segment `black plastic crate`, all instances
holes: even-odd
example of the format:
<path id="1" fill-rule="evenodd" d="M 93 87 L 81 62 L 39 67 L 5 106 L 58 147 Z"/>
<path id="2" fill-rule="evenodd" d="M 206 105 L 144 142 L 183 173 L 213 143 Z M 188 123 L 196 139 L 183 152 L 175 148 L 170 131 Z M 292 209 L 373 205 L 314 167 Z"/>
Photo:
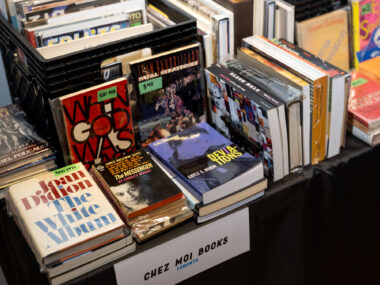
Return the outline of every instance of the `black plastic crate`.
<path id="1" fill-rule="evenodd" d="M 26 112 L 34 119 L 42 134 L 50 138 L 56 137 L 56 131 L 49 104 L 48 99 L 57 97 L 105 82 L 101 76 L 100 65 L 105 59 L 124 54 L 139 49 L 149 47 L 154 53 L 192 43 L 197 40 L 197 31 L 195 19 L 163 0 L 148 0 L 148 3 L 158 4 L 171 8 L 181 21 L 175 25 L 126 39 L 113 42 L 50 59 L 43 58 L 35 48 L 9 23 L 0 14 L 0 46 L 12 99 L 21 103 Z M 28 66 L 23 63 L 24 59 L 19 58 L 18 54 L 24 54 Z"/>

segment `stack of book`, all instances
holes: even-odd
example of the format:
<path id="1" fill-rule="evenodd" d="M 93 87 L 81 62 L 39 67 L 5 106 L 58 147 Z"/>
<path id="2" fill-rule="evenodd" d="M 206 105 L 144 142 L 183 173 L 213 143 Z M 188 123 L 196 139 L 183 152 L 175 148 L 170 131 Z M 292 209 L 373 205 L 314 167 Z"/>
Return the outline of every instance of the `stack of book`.
<path id="1" fill-rule="evenodd" d="M 177 186 L 161 169 L 150 157 L 144 150 L 140 150 L 128 155 L 96 165 L 91 170 L 95 179 L 99 183 L 125 222 L 131 227 L 133 235 L 139 242 L 144 241 L 162 232 L 187 220 L 193 216 L 191 209 L 187 205 L 186 200 L 181 191 Z"/>
<path id="2" fill-rule="evenodd" d="M 365 74 L 359 71 L 352 71 L 352 81 L 348 109 L 349 113 L 348 122 L 348 128 L 352 133 L 352 134 L 368 144 L 373 146 L 380 143 L 380 82 L 375 81 Z"/>
<path id="3" fill-rule="evenodd" d="M 28 118 L 20 106 L 16 104 L 13 104 L 0 108 L 0 195 L 3 199 L 3 189 L 19 181 L 48 170 L 56 168 L 55 157 L 55 151 L 48 141 L 40 136 L 32 123 Z"/>
<path id="4" fill-rule="evenodd" d="M 238 50 L 237 59 L 226 63 L 227 68 L 217 64 L 206 70 L 206 75 L 211 103 L 211 115 L 213 124 L 222 132 L 233 140 L 223 118 L 227 116 L 231 118 L 233 125 L 261 147 L 266 175 L 276 180 L 280 179 L 290 172 L 301 168 L 306 165 L 318 163 L 326 158 L 337 155 L 344 144 L 348 93 L 350 89 L 350 74 L 328 63 L 285 40 L 276 40 L 270 41 L 262 36 L 253 36 L 243 39 L 243 48 Z"/>
<path id="5" fill-rule="evenodd" d="M 46 273 L 51 284 L 60 284 L 65 282 L 134 251 L 135 247 L 130 232 L 118 215 L 101 190 L 81 163 L 77 163 L 49 172 L 41 174 L 19 183 L 12 185 L 6 193 L 7 208 L 15 221 L 33 252 L 42 272 Z"/>
<path id="6" fill-rule="evenodd" d="M 202 122 L 176 134 L 152 143 L 148 146 L 149 151 L 160 161 L 165 169 L 176 182 L 183 186 L 183 191 L 195 213 L 196 222 L 200 223 L 209 220 L 250 202 L 264 195 L 264 191 L 267 185 L 267 181 L 264 177 L 263 165 L 259 157 L 255 157 L 243 151 L 205 122 Z"/>

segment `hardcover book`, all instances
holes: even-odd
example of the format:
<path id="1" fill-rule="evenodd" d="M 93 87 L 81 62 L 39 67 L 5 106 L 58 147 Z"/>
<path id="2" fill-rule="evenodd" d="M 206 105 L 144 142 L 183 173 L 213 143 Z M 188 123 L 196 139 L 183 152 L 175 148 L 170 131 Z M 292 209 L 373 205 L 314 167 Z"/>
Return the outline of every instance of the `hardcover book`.
<path id="1" fill-rule="evenodd" d="M 239 191 L 247 186 L 256 182 L 263 178 L 263 166 L 261 161 L 249 154 L 240 151 L 238 147 L 219 133 L 205 122 L 202 122 L 174 135 L 154 142 L 149 145 L 149 151 L 165 164 L 188 185 L 191 192 L 199 201 L 205 205 L 223 198 Z"/>
<path id="2" fill-rule="evenodd" d="M 9 209 L 42 268 L 58 263 L 125 236 L 128 231 L 112 206 L 81 163 L 77 163 L 56 170 L 52 172 L 48 172 L 11 186 L 6 194 L 6 198 Z"/>
<path id="3" fill-rule="evenodd" d="M 0 174 L 4 173 L 51 156 L 54 152 L 52 146 L 43 138 L 38 134 L 35 128 L 19 105 L 13 104 L 0 108 Z"/>
<path id="4" fill-rule="evenodd" d="M 66 164 L 74 163 L 79 161 L 83 162 L 88 170 L 93 163 L 98 163 L 119 157 L 134 150 L 135 143 L 129 98 L 127 91 L 127 80 L 124 78 L 119 78 L 108 82 L 60 97 L 49 101 L 52 107 L 54 120 L 58 131 L 61 146 Z"/>
<path id="5" fill-rule="evenodd" d="M 143 147 L 156 140 L 182 130 L 205 119 L 205 106 L 201 88 L 201 79 L 199 55 L 199 44 L 193 44 L 179 48 L 133 61 L 129 63 L 132 76 L 137 104 L 137 108 L 135 121 L 137 125 L 139 141 Z"/>

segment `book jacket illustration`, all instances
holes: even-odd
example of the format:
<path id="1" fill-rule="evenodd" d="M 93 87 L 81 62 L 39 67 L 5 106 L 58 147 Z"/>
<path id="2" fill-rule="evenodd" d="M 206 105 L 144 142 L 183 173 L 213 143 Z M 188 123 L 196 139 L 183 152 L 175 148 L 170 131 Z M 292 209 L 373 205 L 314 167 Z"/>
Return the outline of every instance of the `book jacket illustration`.
<path id="1" fill-rule="evenodd" d="M 50 144 L 44 139 L 39 136 L 31 122 L 27 119 L 26 115 L 19 105 L 13 104 L 0 108 L 0 167 L 10 164 L 17 161 L 51 149 Z"/>
<path id="2" fill-rule="evenodd" d="M 115 158 L 133 151 L 135 147 L 132 118 L 129 99 L 126 88 L 127 79 L 118 79 L 76 93 L 72 96 L 64 97 L 61 101 L 68 146 L 71 163 L 82 161 L 88 170 L 92 163 L 98 163 Z"/>
<path id="3" fill-rule="evenodd" d="M 239 90 L 229 85 L 227 80 L 223 80 L 215 74 L 213 74 L 210 70 L 206 70 L 206 75 L 207 83 L 211 96 L 211 109 L 212 121 L 223 134 L 229 138 L 233 139 L 230 135 L 229 131 L 223 119 L 225 115 L 229 116 L 234 126 L 240 130 L 250 139 L 262 147 L 263 150 L 262 155 L 263 163 L 265 174 L 269 177 L 273 177 L 273 151 L 271 135 L 266 110 L 262 109 L 258 104 L 246 96 Z M 255 155 L 260 158 L 259 154 Z"/>
<path id="4" fill-rule="evenodd" d="M 183 193 L 180 190 L 174 183 L 148 155 L 142 149 L 133 153 L 110 161 L 104 162 L 96 166 L 97 171 L 100 175 L 102 180 L 106 183 L 112 194 L 122 208 L 123 212 L 130 218 L 136 216 L 154 209 L 181 198 Z"/>
<path id="5" fill-rule="evenodd" d="M 201 89 L 201 80 L 199 50 L 199 44 L 193 44 L 180 49 L 157 55 L 131 64 L 131 70 L 134 75 L 134 80 L 135 90 L 139 107 L 137 115 L 137 120 L 139 136 L 140 141 L 143 147 L 156 140 L 165 137 L 182 130 L 205 119 L 205 114 L 204 100 Z"/>
<path id="6" fill-rule="evenodd" d="M 7 198 L 17 218 L 24 227 L 38 261 L 42 264 L 45 263 L 43 258 L 68 248 L 114 230 L 124 227 L 124 224 L 107 199 L 81 163 L 77 163 L 46 173 L 36 176 L 30 179 L 11 186 Z"/>
<path id="7" fill-rule="evenodd" d="M 367 127 L 372 123 L 380 119 L 380 83 L 372 80 L 359 71 L 352 71 L 352 79 L 349 100 L 348 109 L 351 121 L 353 119 L 358 120 L 362 124 Z"/>
<path id="8" fill-rule="evenodd" d="M 197 192 L 200 199 L 203 194 L 233 179 L 258 164 L 261 161 L 247 153 L 243 153 L 239 148 L 205 122 L 202 122 L 187 129 L 179 133 L 152 143 L 149 145 L 149 149 L 158 157 L 170 168 L 187 182 L 191 188 Z"/>

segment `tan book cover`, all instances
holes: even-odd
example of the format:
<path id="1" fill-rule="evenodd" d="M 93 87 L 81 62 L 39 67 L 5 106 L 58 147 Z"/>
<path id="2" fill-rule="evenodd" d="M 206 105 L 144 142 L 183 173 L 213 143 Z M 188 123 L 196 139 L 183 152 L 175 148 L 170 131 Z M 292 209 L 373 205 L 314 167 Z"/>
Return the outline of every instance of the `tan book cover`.
<path id="1" fill-rule="evenodd" d="M 349 70 L 349 60 L 350 56 L 349 49 L 348 13 L 346 10 L 341 9 L 297 23 L 296 27 L 296 31 L 298 46 L 313 54 L 344 70 Z"/>
<path id="2" fill-rule="evenodd" d="M 7 202 L 16 221 L 40 265 L 50 265 L 68 259 L 97 247 L 124 235 L 127 230 L 124 224 L 108 200 L 89 174 L 82 163 L 76 163 L 50 172 L 46 172 L 19 183 L 11 186 L 6 196 Z"/>

